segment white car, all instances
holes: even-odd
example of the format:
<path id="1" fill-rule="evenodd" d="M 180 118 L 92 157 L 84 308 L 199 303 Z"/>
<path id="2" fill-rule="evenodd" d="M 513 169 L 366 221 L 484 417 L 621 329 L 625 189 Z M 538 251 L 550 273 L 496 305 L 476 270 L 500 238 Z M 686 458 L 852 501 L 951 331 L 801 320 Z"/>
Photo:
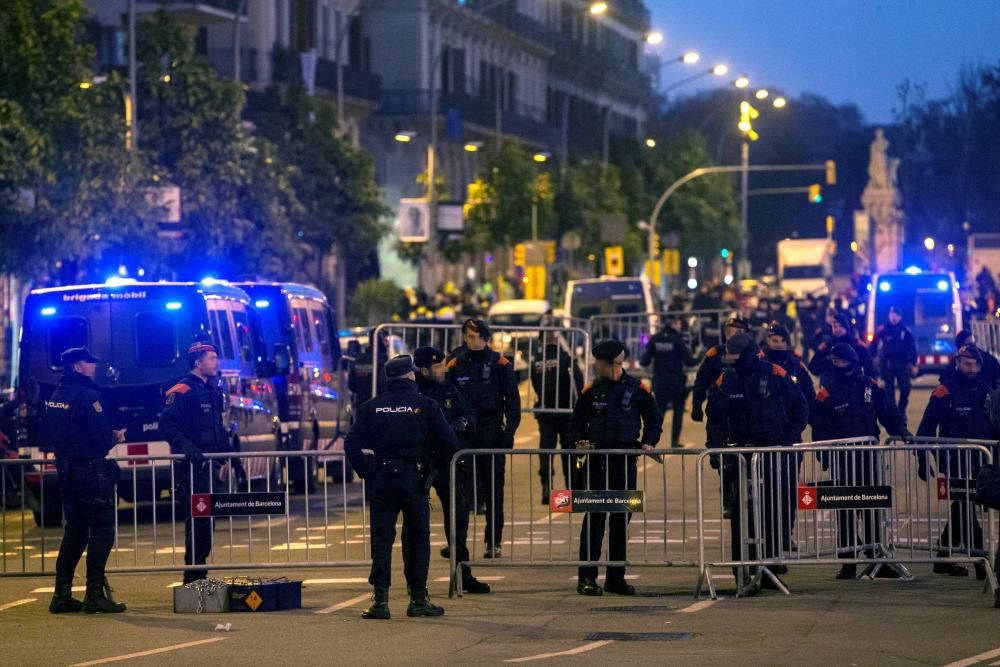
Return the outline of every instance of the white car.
<path id="1" fill-rule="evenodd" d="M 548 300 L 515 299 L 502 301 L 493 304 L 487 314 L 488 323 L 494 331 L 491 342 L 492 347 L 506 356 L 512 357 L 517 371 L 526 370 L 528 364 L 527 355 L 536 353 L 539 337 L 537 333 L 518 331 L 504 331 L 509 327 L 538 327 L 546 323 L 546 316 L 551 312 Z"/>

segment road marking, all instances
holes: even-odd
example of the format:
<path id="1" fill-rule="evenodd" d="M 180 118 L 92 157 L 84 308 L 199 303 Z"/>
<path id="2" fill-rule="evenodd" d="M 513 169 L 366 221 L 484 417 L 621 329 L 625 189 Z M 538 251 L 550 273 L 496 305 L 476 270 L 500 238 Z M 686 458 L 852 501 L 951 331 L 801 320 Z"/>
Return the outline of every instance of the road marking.
<path id="1" fill-rule="evenodd" d="M 91 661 L 73 664 L 71 667 L 85 667 L 122 661 L 140 657 L 164 653 L 225 640 L 228 637 L 213 637 L 215 638 L 206 639 L 183 643 L 145 651 Z"/>
<path id="2" fill-rule="evenodd" d="M 561 519 L 565 518 L 569 516 L 567 513 L 559 513 L 555 514 L 548 514 L 527 524 L 532 525 L 540 525 L 549 523 L 550 521 L 554 523 Z M 514 525 L 519 525 L 517 521 Z"/>
<path id="3" fill-rule="evenodd" d="M 354 605 L 360 602 L 370 599 L 372 594 L 367 593 L 362 595 L 361 595 L 320 610 L 313 613 L 318 614 L 328 614 Z"/>
<path id="4" fill-rule="evenodd" d="M 4 611 L 8 609 L 26 604 L 37 601 L 37 598 L 27 598 L 18 600 L 8 603 L 0 605 L 0 611 Z"/>
<path id="5" fill-rule="evenodd" d="M 479 576 L 475 578 L 479 581 L 488 582 L 494 582 L 503 580 L 506 578 L 505 575 L 498 575 L 496 576 Z M 438 577 L 433 580 L 439 583 L 449 582 L 451 578 L 447 577 Z"/>
<path id="6" fill-rule="evenodd" d="M 611 640 L 603 640 L 589 643 L 566 651 L 550 653 L 540 654 L 533 656 L 504 660 L 505 663 L 518 663 L 545 659 L 555 657 L 575 655 L 590 651 L 614 642 Z"/>
<path id="7" fill-rule="evenodd" d="M 692 613 L 700 611 L 710 606 L 719 600 L 707 599 L 692 604 L 677 611 L 680 613 Z"/>
<path id="8" fill-rule="evenodd" d="M 307 579 L 303 581 L 303 585 L 343 584 L 349 584 L 368 583 L 368 578 L 355 577 L 353 578 L 335 578 L 313 579 Z"/>
<path id="9" fill-rule="evenodd" d="M 640 578 L 640 575 L 636 574 L 628 574 L 623 577 L 627 580 L 636 580 Z M 603 577 L 598 577 L 597 579 L 598 583 L 603 583 L 606 579 Z M 574 581 L 578 580 L 578 576 L 575 575 L 568 578 L 569 580 Z"/>
<path id="10" fill-rule="evenodd" d="M 943 667 L 967 667 L 1000 656 L 1000 648 L 999 648 L 983 653 L 961 660 L 947 664 Z"/>
<path id="11" fill-rule="evenodd" d="M 33 589 L 30 593 L 54 593 L 55 591 L 54 585 L 51 587 L 44 587 Z M 72 589 L 73 592 L 84 592 L 87 588 L 84 586 L 73 586 Z"/>

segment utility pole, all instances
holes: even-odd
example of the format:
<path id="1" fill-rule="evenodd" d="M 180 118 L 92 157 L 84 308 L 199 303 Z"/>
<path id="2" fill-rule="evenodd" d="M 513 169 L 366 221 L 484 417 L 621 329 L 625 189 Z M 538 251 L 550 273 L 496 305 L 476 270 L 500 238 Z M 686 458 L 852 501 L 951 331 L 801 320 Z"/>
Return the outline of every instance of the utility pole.
<path id="1" fill-rule="evenodd" d="M 136 65 L 136 27 L 135 0 L 128 0 L 128 29 L 129 51 L 129 99 L 126 104 L 126 113 L 129 126 L 128 130 L 129 136 L 127 143 L 129 150 L 133 150 L 138 141 L 138 132 L 137 113 L 138 109 L 137 98 Z"/>
<path id="2" fill-rule="evenodd" d="M 739 260 L 739 274 L 741 279 L 749 278 L 748 243 L 749 234 L 748 221 L 748 188 L 749 166 L 749 154 L 750 150 L 748 137 L 744 136 L 741 147 L 741 227 L 742 231 L 741 244 L 741 252 Z"/>
<path id="3" fill-rule="evenodd" d="M 241 79 L 241 54 L 240 43 L 241 19 L 246 10 L 247 0 L 241 0 L 234 17 L 233 36 L 233 51 L 234 73 L 233 78 L 236 83 L 240 83 Z"/>

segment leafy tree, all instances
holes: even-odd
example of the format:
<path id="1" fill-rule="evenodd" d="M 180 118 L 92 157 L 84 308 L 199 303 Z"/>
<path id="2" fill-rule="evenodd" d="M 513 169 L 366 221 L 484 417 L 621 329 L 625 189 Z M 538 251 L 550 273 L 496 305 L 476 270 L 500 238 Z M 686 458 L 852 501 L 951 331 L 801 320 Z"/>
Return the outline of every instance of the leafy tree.
<path id="1" fill-rule="evenodd" d="M 389 321 L 399 305 L 403 295 L 402 289 L 389 280 L 370 279 L 358 284 L 351 299 L 350 312 L 351 322 L 359 326 L 372 326 Z"/>

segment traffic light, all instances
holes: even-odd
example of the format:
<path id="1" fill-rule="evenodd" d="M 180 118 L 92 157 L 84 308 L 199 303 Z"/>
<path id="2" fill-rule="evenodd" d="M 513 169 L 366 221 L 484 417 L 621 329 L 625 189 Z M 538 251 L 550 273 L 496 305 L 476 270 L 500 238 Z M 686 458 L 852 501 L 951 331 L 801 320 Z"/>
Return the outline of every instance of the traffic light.
<path id="1" fill-rule="evenodd" d="M 832 237 L 835 227 L 835 220 L 834 216 L 826 216 L 826 231 L 828 237 Z"/>
<path id="2" fill-rule="evenodd" d="M 721 258 L 724 259 L 728 259 L 730 255 L 730 251 L 726 248 L 722 248 L 720 254 Z"/>
<path id="3" fill-rule="evenodd" d="M 661 245 L 660 244 L 660 236 L 657 232 L 653 232 L 652 237 L 652 256 L 655 260 L 655 258 L 659 257 Z"/>
<path id="4" fill-rule="evenodd" d="M 836 165 L 835 161 L 831 160 L 827 160 L 825 163 L 826 177 L 826 184 L 831 186 L 836 184 Z"/>
<path id="5" fill-rule="evenodd" d="M 522 243 L 514 245 L 513 254 L 513 262 L 515 266 L 524 267 L 526 264 L 526 246 Z"/>
<path id="6" fill-rule="evenodd" d="M 820 203 L 822 200 L 821 188 L 820 184 L 811 184 L 808 189 L 808 198 L 811 203 Z"/>
<path id="7" fill-rule="evenodd" d="M 749 102 L 743 101 L 740 106 L 740 120 L 738 124 L 738 129 L 749 139 L 755 141 L 760 137 L 753 129 L 751 121 L 758 117 L 759 113 Z"/>
<path id="8" fill-rule="evenodd" d="M 624 259 L 623 248 L 620 246 L 605 246 L 605 267 L 607 275 L 618 276 L 624 276 Z"/>

